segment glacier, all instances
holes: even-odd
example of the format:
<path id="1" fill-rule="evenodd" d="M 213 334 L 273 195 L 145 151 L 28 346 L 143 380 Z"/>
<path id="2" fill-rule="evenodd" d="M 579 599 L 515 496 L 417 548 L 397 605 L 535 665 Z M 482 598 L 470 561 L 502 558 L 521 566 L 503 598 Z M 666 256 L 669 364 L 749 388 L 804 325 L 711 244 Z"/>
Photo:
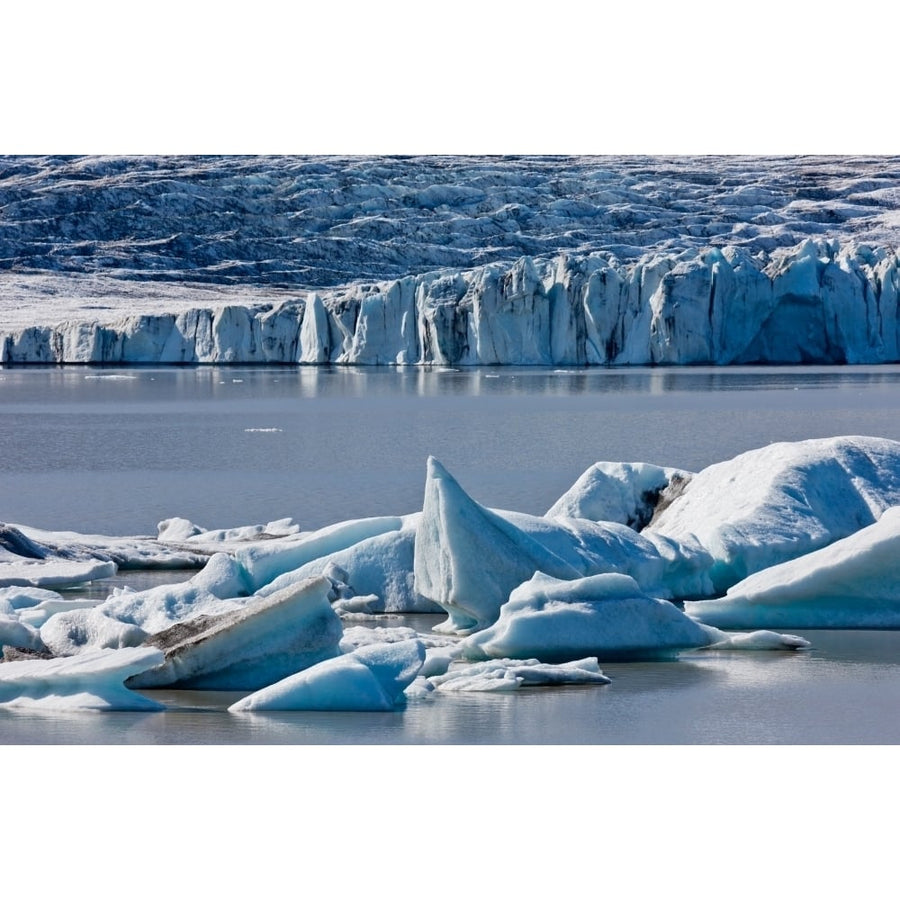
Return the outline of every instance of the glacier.
<path id="1" fill-rule="evenodd" d="M 78 157 L 0 157 L 0 363 L 401 365 L 723 365 L 757 363 L 876 363 L 900 361 L 900 321 L 898 317 L 900 198 L 895 160 L 876 157 L 632 157 Z"/>

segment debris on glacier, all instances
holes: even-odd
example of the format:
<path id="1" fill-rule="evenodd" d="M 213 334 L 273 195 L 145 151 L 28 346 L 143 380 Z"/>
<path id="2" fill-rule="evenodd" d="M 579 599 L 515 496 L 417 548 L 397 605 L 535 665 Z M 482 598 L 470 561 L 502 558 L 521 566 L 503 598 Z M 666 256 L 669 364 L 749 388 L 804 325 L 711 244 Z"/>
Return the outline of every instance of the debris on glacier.
<path id="1" fill-rule="evenodd" d="M 163 652 L 150 646 L 115 650 L 94 650 L 75 656 L 44 660 L 34 659 L 6 662 L 0 665 L 0 705 L 12 708 L 25 708 L 52 711 L 93 710 L 119 710 L 152 711 L 164 709 L 163 705 L 126 688 L 125 680 L 160 663 L 163 658 Z"/>
<path id="2" fill-rule="evenodd" d="M 685 603 L 685 611 L 697 620 L 721 628 L 767 628 L 771 627 L 863 629 L 900 628 L 900 506 L 886 510 L 875 523 L 825 547 L 755 573 L 730 588 L 723 598 Z"/>
<path id="3" fill-rule="evenodd" d="M 291 586 L 267 597 L 255 597 L 243 607 L 220 615 L 199 616 L 152 635 L 147 643 L 165 651 L 164 661 L 130 680 L 129 687 L 158 687 L 167 686 L 215 690 L 257 690 L 323 660 L 337 655 L 343 632 L 340 620 L 329 602 L 330 582 L 322 576 Z"/>
<path id="4" fill-rule="evenodd" d="M 351 652 L 321 662 L 251 694 L 229 707 L 230 712 L 281 710 L 386 711 L 402 707 L 405 703 L 404 691 L 416 678 L 425 660 L 425 648 L 423 642 L 413 639 L 386 643 L 368 643 Z"/>
<path id="5" fill-rule="evenodd" d="M 661 494 L 661 505 L 667 504 L 642 534 L 655 534 L 681 541 L 693 538 L 716 559 L 709 572 L 716 595 L 721 593 L 753 573 L 816 550 L 872 524 L 888 506 L 900 504 L 900 443 L 876 437 L 845 436 L 796 442 L 775 443 L 703 469 L 684 487 L 679 485 L 674 498 Z"/>

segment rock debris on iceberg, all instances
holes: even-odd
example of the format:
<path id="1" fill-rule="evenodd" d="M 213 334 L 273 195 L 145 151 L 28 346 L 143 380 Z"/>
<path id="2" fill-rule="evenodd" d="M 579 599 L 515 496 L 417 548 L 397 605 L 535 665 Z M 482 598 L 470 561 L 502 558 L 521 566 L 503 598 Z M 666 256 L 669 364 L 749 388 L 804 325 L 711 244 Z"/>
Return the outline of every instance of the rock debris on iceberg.
<path id="1" fill-rule="evenodd" d="M 117 587 L 104 601 L 68 596 L 31 584 L 0 588 L 1 703 L 38 702 L 54 692 L 68 698 L 63 705 L 149 708 L 128 691 L 168 687 L 254 692 L 233 709 L 401 709 L 407 697 L 425 700 L 453 690 L 503 691 L 538 683 L 604 683 L 599 661 L 755 650 L 790 651 L 810 646 L 804 638 L 769 628 L 900 628 L 900 571 L 896 562 L 900 520 L 900 443 L 878 438 L 850 436 L 770 445 L 694 473 L 641 463 L 597 462 L 542 517 L 486 508 L 474 500 L 436 459 L 428 459 L 422 512 L 341 522 L 307 533 L 286 522 L 222 530 L 220 541 L 185 521 L 168 520 L 160 530 L 163 546 L 219 548 L 189 580 L 138 592 Z M 377 617 L 382 612 L 439 611 L 447 615 L 428 635 Z M 54 566 L 65 553 L 64 534 L 41 533 L 57 553 L 27 564 Z M 6 531 L 7 553 L 32 551 L 23 530 Z M 92 537 L 89 552 L 103 554 L 103 538 Z M 73 554 L 85 553 L 85 542 L 75 539 Z M 121 549 L 134 539 L 108 538 Z M 387 627 L 356 624 L 373 618 Z M 146 538 L 140 552 L 154 555 Z"/>

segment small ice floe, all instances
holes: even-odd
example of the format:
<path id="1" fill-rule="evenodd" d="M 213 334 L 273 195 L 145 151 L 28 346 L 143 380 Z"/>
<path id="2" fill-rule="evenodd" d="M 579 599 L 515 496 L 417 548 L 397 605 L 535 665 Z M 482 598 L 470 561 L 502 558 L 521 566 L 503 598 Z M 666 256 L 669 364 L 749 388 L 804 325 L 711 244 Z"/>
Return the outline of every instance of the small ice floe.
<path id="1" fill-rule="evenodd" d="M 509 691 L 524 686 L 574 684 L 608 684 L 612 681 L 602 673 L 597 658 L 589 657 L 560 664 L 548 664 L 535 659 L 498 659 L 463 665 L 454 665 L 444 674 L 431 677 L 427 680 L 436 690 L 453 692 L 462 691 Z"/>
<path id="2" fill-rule="evenodd" d="M 137 380 L 138 376 L 137 375 L 123 374 L 96 374 L 94 375 L 85 375 L 83 380 Z"/>
<path id="3" fill-rule="evenodd" d="M 320 663 L 250 695 L 229 707 L 230 712 L 276 710 L 391 711 L 405 704 L 404 690 L 415 680 L 425 660 L 425 648 L 420 640 L 405 640 L 397 642 L 364 645 L 351 652 Z"/>
<path id="4" fill-rule="evenodd" d="M 164 706 L 126 688 L 124 680 L 162 662 L 163 652 L 150 646 L 117 650 L 96 650 L 76 656 L 44 660 L 23 660 L 0 664 L 0 705 L 14 708 L 23 707 L 54 711 L 79 710 L 161 710 Z"/>
<path id="5" fill-rule="evenodd" d="M 282 433 L 283 429 L 276 427 L 252 427 L 243 429 L 244 433 Z"/>

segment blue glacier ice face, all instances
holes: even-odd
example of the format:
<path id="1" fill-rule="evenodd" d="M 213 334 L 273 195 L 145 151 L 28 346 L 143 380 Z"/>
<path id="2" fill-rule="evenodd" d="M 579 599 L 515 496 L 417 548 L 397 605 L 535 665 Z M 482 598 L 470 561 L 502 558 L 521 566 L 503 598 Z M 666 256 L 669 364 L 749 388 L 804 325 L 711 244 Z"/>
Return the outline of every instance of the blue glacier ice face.
<path id="1" fill-rule="evenodd" d="M 0 325 L 0 362 L 419 364 L 611 365 L 773 363 L 874 363 L 900 360 L 898 315 L 899 169 L 883 158 L 441 157 L 80 157 L 0 157 L 0 287 L 11 302 Z"/>

